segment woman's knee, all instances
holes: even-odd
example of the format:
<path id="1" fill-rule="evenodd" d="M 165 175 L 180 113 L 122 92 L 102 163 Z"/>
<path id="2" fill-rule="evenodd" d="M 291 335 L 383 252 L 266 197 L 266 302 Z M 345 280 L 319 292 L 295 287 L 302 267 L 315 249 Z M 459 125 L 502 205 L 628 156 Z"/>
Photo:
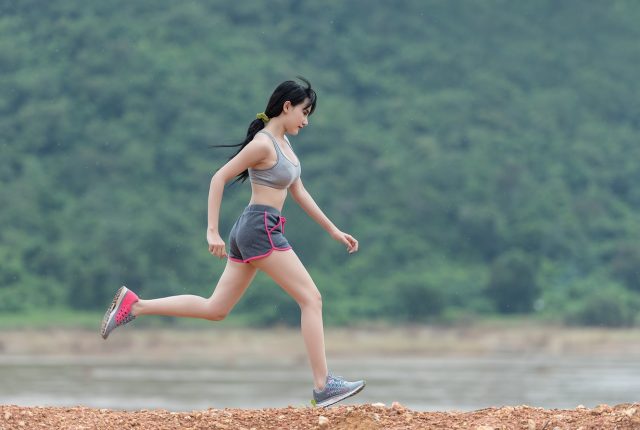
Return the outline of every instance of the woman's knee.
<path id="1" fill-rule="evenodd" d="M 309 307 L 317 309 L 322 309 L 322 297 L 320 293 L 314 285 L 302 298 L 299 302 L 301 308 Z"/>
<path id="2" fill-rule="evenodd" d="M 225 319 L 228 314 L 229 313 L 212 313 L 214 312 L 207 314 L 206 319 L 210 321 L 221 321 Z"/>
<path id="3" fill-rule="evenodd" d="M 221 321 L 225 319 L 229 313 L 230 309 L 223 308 L 216 304 L 210 297 L 207 301 L 207 308 L 206 319 L 212 321 Z"/>

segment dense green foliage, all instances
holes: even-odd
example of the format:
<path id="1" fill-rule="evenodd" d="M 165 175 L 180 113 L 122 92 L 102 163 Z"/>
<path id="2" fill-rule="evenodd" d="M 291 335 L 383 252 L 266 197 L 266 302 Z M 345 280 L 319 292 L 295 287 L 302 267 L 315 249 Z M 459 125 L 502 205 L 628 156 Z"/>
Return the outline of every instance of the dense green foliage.
<path id="1" fill-rule="evenodd" d="M 337 325 L 373 319 L 403 322 L 447 321 L 495 313 L 531 313 L 576 324 L 633 325 L 640 306 L 640 80 L 640 4 L 633 1 L 401 1 L 397 2 L 276 0 L 271 2 L 18 0 L 0 3 L 0 312 L 25 312 L 43 308 L 102 309 L 123 282 L 147 298 L 186 292 L 209 296 L 224 265 L 205 250 L 206 200 L 210 177 L 232 152 L 208 145 L 238 142 L 278 82 L 301 74 L 311 80 L 320 97 L 309 127 L 292 141 L 302 163 L 305 186 L 337 225 L 360 239 L 361 252 L 350 256 L 290 201 L 285 208 L 288 237 L 323 292 L 326 320 Z M 261 275 L 234 312 L 254 324 L 297 323 L 300 314 L 294 301 Z M 227 188 L 221 214 L 221 230 L 226 233 L 250 196 L 246 184 Z"/>

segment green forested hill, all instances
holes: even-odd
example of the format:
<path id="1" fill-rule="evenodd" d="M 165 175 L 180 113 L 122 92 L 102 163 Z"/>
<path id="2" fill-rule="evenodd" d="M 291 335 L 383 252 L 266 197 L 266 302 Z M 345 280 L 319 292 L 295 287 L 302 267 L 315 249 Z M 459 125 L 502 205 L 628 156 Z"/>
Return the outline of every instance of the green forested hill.
<path id="1" fill-rule="evenodd" d="M 125 283 L 145 297 L 182 293 L 209 295 L 224 265 L 207 253 L 205 237 L 208 179 L 232 152 L 209 145 L 238 142 L 278 82 L 303 74 L 318 91 L 319 101 L 310 126 L 294 139 L 306 186 L 335 224 L 359 238 L 361 251 L 351 257 L 291 202 L 286 205 L 287 235 L 322 291 L 329 323 L 350 323 L 365 319 L 397 321 L 438 321 L 496 313 L 532 313 L 572 323 L 635 325 L 640 304 L 640 26 L 640 4 L 633 1 L 409 1 L 390 2 L 350 1 L 157 1 L 4 0 L 0 8 L 0 313 L 45 308 L 103 309 L 118 286 Z M 257 280 L 235 312 L 253 323 L 297 323 L 296 304 L 264 277 Z M 249 198 L 248 184 L 228 188 L 223 202 L 221 231 L 226 232 Z"/>

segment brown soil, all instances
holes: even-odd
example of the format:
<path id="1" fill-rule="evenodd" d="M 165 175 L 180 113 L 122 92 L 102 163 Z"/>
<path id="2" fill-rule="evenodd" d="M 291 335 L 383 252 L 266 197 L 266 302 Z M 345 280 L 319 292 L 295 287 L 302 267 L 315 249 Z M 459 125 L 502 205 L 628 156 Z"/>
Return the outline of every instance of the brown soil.
<path id="1" fill-rule="evenodd" d="M 267 429 L 356 429 L 360 430 L 389 429 L 443 429 L 502 430 L 511 429 L 534 430 L 563 430 L 612 429 L 621 430 L 640 429 L 640 404 L 623 404 L 612 407 L 601 405 L 592 409 L 580 407 L 571 410 L 545 409 L 526 406 L 491 408 L 470 412 L 415 412 L 395 403 L 389 407 L 381 404 L 353 406 L 338 406 L 325 409 L 317 408 L 287 408 L 254 410 L 232 409 L 213 409 L 180 413 L 163 410 L 121 411 L 80 407 L 67 408 L 0 406 L 0 430 L 19 429 L 63 429 L 67 430 L 96 429 L 154 429 L 232 429 L 236 430 Z"/>

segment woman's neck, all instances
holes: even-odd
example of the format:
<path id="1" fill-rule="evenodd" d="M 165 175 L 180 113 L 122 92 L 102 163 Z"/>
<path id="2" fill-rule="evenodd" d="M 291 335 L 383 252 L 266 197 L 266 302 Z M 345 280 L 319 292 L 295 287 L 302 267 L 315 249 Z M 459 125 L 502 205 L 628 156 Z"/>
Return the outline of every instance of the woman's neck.
<path id="1" fill-rule="evenodd" d="M 282 139 L 284 139 L 285 132 L 285 128 L 283 124 L 282 124 L 274 118 L 270 120 L 268 124 L 263 129 L 271 134 L 275 137 Z"/>

